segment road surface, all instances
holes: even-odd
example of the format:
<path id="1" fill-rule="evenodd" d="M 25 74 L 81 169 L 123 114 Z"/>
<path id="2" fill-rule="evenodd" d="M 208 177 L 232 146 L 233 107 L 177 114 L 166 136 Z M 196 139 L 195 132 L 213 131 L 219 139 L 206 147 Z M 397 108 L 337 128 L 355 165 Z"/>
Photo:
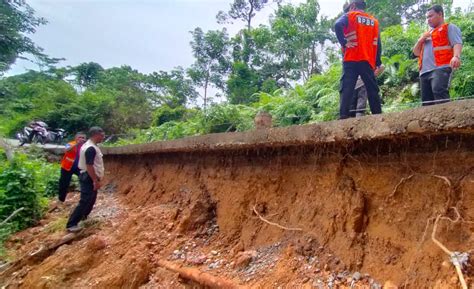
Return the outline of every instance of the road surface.
<path id="1" fill-rule="evenodd" d="M 24 144 L 24 147 L 34 146 L 42 148 L 47 151 L 57 154 L 62 154 L 64 151 L 65 147 L 64 145 L 50 144 L 40 145 L 42 144 Z M 5 139 L 6 142 L 13 147 L 19 147 L 19 141 L 15 139 Z"/>

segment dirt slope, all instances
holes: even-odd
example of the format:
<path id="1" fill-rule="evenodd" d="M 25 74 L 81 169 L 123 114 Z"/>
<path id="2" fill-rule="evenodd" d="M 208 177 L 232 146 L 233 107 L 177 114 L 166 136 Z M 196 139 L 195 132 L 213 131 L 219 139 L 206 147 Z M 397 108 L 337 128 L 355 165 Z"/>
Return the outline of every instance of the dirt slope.
<path id="1" fill-rule="evenodd" d="M 87 236 L 61 247 L 47 258 L 27 265 L 13 273 L 0 275 L 1 280 L 13 288 L 180 288 L 196 286 L 159 266 L 160 260 L 167 260 L 225 278 L 241 286 L 257 288 L 347 288 L 380 288 L 383 284 L 409 288 L 459 288 L 457 277 L 447 255 L 430 240 L 434 219 L 439 215 L 454 218 L 458 211 L 463 219 L 454 224 L 443 218 L 439 224 L 437 236 L 450 250 L 470 253 L 474 246 L 473 224 L 468 222 L 474 219 L 474 103 L 467 101 L 401 113 L 325 124 L 238 134 L 215 135 L 159 144 L 112 149 L 106 151 L 107 180 L 108 186 L 96 209 L 94 218 L 101 225 L 90 227 Z M 16 249 L 22 253 L 33 252 L 48 235 L 44 225 L 22 233 L 32 239 Z M 464 273 L 470 283 L 473 276 L 469 265 Z M 336 131 L 331 138 L 330 129 Z"/>

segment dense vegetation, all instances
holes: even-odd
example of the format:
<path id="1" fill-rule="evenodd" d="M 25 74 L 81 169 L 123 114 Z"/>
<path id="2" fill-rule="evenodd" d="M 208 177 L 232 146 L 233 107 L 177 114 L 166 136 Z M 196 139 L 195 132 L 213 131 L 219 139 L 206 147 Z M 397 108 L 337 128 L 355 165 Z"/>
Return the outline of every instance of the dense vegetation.
<path id="1" fill-rule="evenodd" d="M 107 133 L 122 136 L 116 144 L 148 142 L 216 132 L 243 131 L 253 128 L 253 119 L 257 112 L 266 111 L 272 113 L 275 126 L 285 126 L 337 119 L 341 70 L 340 55 L 332 28 L 334 20 L 321 16 L 318 0 L 309 0 L 297 5 L 279 3 L 267 25 L 253 26 L 254 16 L 269 4 L 270 0 L 233 0 L 228 11 L 217 12 L 217 22 L 223 25 L 233 22 L 242 23 L 242 29 L 236 35 L 229 35 L 226 29 L 205 31 L 198 27 L 191 32 L 192 37 L 191 46 L 196 61 L 189 67 L 143 74 L 128 66 L 104 68 L 98 63 L 85 63 L 72 67 L 57 67 L 58 59 L 51 58 L 27 36 L 47 21 L 35 15 L 33 10 L 22 0 L 3 0 L 0 4 L 0 135 L 12 135 L 32 119 L 41 119 L 53 127 L 62 127 L 73 133 L 97 125 L 104 127 Z M 382 26 L 383 60 L 387 70 L 379 79 L 385 112 L 404 109 L 418 105 L 419 93 L 416 60 L 411 58 L 411 48 L 424 29 L 424 13 L 430 1 L 404 0 L 367 0 L 371 12 L 379 18 Z M 0 244 L 11 233 L 36 223 L 41 217 L 47 205 L 47 198 L 56 195 L 59 170 L 58 165 L 49 164 L 41 157 L 31 152 L 27 155 L 18 152 L 10 162 L 0 148 Z M 449 0 L 441 0 L 445 5 L 450 22 L 457 24 L 464 33 L 463 67 L 454 74 L 451 90 L 453 98 L 474 96 L 473 70 L 474 66 L 474 12 L 452 11 Z M 41 64 L 41 70 L 8 77 L 1 77 L 19 57 L 27 57 Z M 20 208 L 24 208 L 6 222 L 11 215 Z M 217 103 L 217 97 L 222 97 L 224 101 Z"/>
<path id="2" fill-rule="evenodd" d="M 216 132 L 241 131 L 253 128 L 253 118 L 258 111 L 269 111 L 273 116 L 276 127 L 337 119 L 341 67 L 339 51 L 332 28 L 335 19 L 320 16 L 318 0 L 309 0 L 297 5 L 280 3 L 269 20 L 269 25 L 253 26 L 253 18 L 270 2 L 266 0 L 233 0 L 228 11 L 219 11 L 217 21 L 225 26 L 230 22 L 242 23 L 242 29 L 235 35 L 229 35 L 226 29 L 205 31 L 198 27 L 191 32 L 192 38 L 191 45 L 195 60 L 190 67 L 144 74 L 128 66 L 104 68 L 98 63 L 86 63 L 73 67 L 55 67 L 50 60 L 42 71 L 30 71 L 23 74 L 0 79 L 0 130 L 11 135 L 32 119 L 41 119 L 53 127 L 62 127 L 72 133 L 96 125 L 104 127 L 109 134 L 127 135 L 119 143 L 155 141 Z M 367 1 L 372 13 L 379 17 L 382 25 L 383 59 L 386 71 L 379 79 L 385 112 L 404 109 L 418 105 L 419 91 L 416 60 L 411 58 L 411 48 L 425 28 L 424 13 L 429 1 L 401 0 Z M 455 73 L 451 88 L 452 98 L 474 96 L 472 76 L 474 65 L 474 12 L 451 11 L 449 0 L 444 2 L 450 22 L 457 24 L 464 33 L 463 67 Z M 44 19 L 36 18 L 26 4 L 18 5 L 8 0 L 9 9 L 0 13 L 21 22 L 26 21 L 25 27 L 11 27 L 10 32 L 20 36 L 44 23 Z M 24 39 L 32 50 L 18 49 L 22 46 L 12 43 L 12 59 L 25 52 L 43 55 L 40 48 L 33 45 L 29 39 Z M 221 96 L 225 100 L 218 103 L 216 97 Z M 3 66 L 5 71 L 11 61 Z"/>
<path id="3" fill-rule="evenodd" d="M 13 161 L 7 161 L 4 153 L 0 148 L 0 222 L 0 259 L 5 258 L 5 252 L 3 248 L 3 243 L 10 234 L 28 227 L 35 224 L 40 220 L 48 205 L 48 198 L 56 195 L 57 191 L 59 175 L 59 165 L 49 163 L 37 152 L 29 151 L 28 155 L 21 153 L 16 153 Z"/>

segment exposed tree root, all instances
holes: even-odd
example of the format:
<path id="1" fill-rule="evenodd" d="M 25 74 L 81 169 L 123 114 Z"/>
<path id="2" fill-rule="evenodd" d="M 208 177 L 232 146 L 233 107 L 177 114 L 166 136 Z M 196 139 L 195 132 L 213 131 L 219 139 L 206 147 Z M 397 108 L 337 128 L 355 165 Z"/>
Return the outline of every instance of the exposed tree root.
<path id="1" fill-rule="evenodd" d="M 398 190 L 399 187 L 404 183 L 414 177 L 414 174 L 411 174 L 411 175 L 405 178 L 402 178 L 400 181 L 395 187 L 393 191 L 387 198 L 387 200 L 393 198 Z"/>
<path id="2" fill-rule="evenodd" d="M 462 272 L 462 268 L 468 263 L 469 253 L 452 252 L 444 245 L 439 241 L 436 238 L 437 227 L 440 219 L 451 221 L 449 222 L 453 223 L 457 223 L 460 221 L 466 223 L 462 218 L 457 208 L 453 207 L 453 209 L 457 216 L 455 220 L 447 217 L 442 217 L 442 215 L 438 215 L 435 220 L 431 237 L 432 241 L 446 253 L 450 257 L 451 261 L 455 267 L 459 280 L 463 289 L 468 289 L 468 287 Z M 447 182 L 450 183 L 448 179 Z M 467 223 L 472 223 L 471 221 Z"/>
<path id="3" fill-rule="evenodd" d="M 173 272 L 178 273 L 181 278 L 187 279 L 195 282 L 208 288 L 225 289 L 231 289 L 244 288 L 246 287 L 240 286 L 229 280 L 211 275 L 212 274 L 205 273 L 195 268 L 184 268 L 180 265 L 168 261 L 162 260 L 158 260 L 157 264 L 161 267 Z"/>
<path id="4" fill-rule="evenodd" d="M 446 184 L 451 188 L 452 187 L 452 183 L 451 182 L 447 177 L 439 175 L 434 175 L 432 176 L 443 180 L 447 183 Z"/>
<path id="5" fill-rule="evenodd" d="M 303 231 L 303 229 L 299 228 L 292 228 L 283 226 L 277 223 L 272 222 L 267 220 L 260 215 L 256 209 L 256 206 L 253 207 L 253 211 L 259 218 L 259 219 L 266 223 L 270 225 L 275 226 L 281 229 L 291 231 Z"/>

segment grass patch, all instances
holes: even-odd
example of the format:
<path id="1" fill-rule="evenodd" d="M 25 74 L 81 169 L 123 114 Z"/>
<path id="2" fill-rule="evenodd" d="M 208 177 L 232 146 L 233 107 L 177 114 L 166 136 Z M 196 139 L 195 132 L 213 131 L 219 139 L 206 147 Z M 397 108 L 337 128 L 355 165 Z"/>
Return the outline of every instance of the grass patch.
<path id="1" fill-rule="evenodd" d="M 57 219 L 49 223 L 45 228 L 45 232 L 52 234 L 60 231 L 64 231 L 66 228 L 66 226 L 68 218 L 65 215 L 64 217 L 60 217 Z"/>

